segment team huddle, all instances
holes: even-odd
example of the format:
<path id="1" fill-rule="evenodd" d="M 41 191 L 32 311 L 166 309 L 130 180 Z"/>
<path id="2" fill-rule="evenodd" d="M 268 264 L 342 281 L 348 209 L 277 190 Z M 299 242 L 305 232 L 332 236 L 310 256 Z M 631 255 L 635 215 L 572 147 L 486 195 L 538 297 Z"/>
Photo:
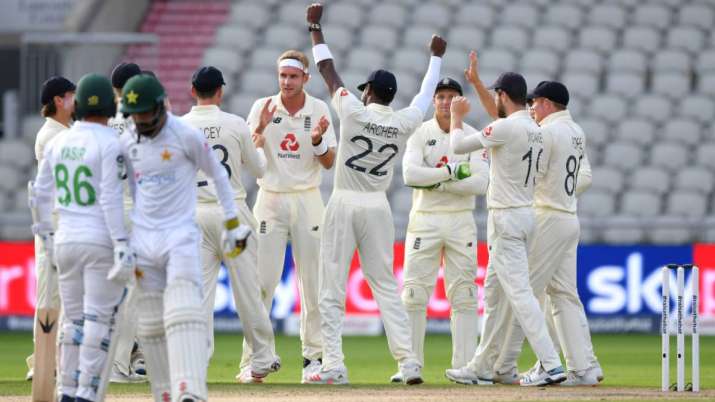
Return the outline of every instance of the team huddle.
<path id="1" fill-rule="evenodd" d="M 225 82 L 221 71 L 211 66 L 199 68 L 192 77 L 191 92 L 197 103 L 186 116 L 175 116 L 160 80 L 134 63 L 118 64 L 110 78 L 89 73 L 75 85 L 63 77 L 53 77 L 43 84 L 42 103 L 46 122 L 37 137 L 38 174 L 29 187 L 36 247 L 38 278 L 37 322 L 42 323 L 45 309 L 60 308 L 56 386 L 40 390 L 39 376 L 52 376 L 40 337 L 47 325 L 35 329 L 35 356 L 28 359 L 33 379 L 33 398 L 43 392 L 57 393 L 61 401 L 103 401 L 108 382 L 150 381 L 154 401 L 205 401 L 208 397 L 206 377 L 213 350 L 213 308 L 220 265 L 226 265 L 244 336 L 238 383 L 259 383 L 281 367 L 269 314 L 282 271 L 287 243 L 291 244 L 300 294 L 301 384 L 347 384 L 349 380 L 341 345 L 348 272 L 355 250 L 380 311 L 390 351 L 399 368 L 389 381 L 411 385 L 422 383 L 427 306 L 443 261 L 446 294 L 451 306 L 452 360 L 445 377 L 461 384 L 597 385 L 604 377 L 592 347 L 586 317 L 576 289 L 576 252 L 579 236 L 577 197 L 590 186 L 591 176 L 584 133 L 568 112 L 569 90 L 559 82 L 543 81 L 529 93 L 523 76 L 507 71 L 488 89 L 479 78 L 476 53 L 471 52 L 465 75 L 493 122 L 479 131 L 463 122 L 471 108 L 458 81 L 439 77 L 447 43 L 435 34 L 429 45 L 431 55 L 419 90 L 406 109 L 390 108 L 397 91 L 397 79 L 389 70 L 374 70 L 359 88 L 360 98 L 342 83 L 320 25 L 323 6 L 314 3 L 306 10 L 314 61 L 330 92 L 332 109 L 341 123 L 336 137 L 328 104 L 305 92 L 310 62 L 302 52 L 288 49 L 276 61 L 280 93 L 256 100 L 246 119 L 220 110 Z M 405 244 L 404 285 L 401 292 L 392 271 L 395 234 L 387 193 L 400 152 L 404 184 L 414 189 Z M 477 229 L 473 215 L 476 196 L 487 196 L 489 261 L 484 287 L 484 314 L 479 342 L 476 276 Z M 539 359 L 532 369 L 520 375 L 516 363 L 526 338 Z M 255 177 L 260 188 L 252 210 L 248 207 L 240 173 L 245 171 Z M 334 188 L 326 206 L 319 190 L 321 170 L 335 168 Z M 430 106 L 434 106 L 434 117 L 424 121 Z"/>

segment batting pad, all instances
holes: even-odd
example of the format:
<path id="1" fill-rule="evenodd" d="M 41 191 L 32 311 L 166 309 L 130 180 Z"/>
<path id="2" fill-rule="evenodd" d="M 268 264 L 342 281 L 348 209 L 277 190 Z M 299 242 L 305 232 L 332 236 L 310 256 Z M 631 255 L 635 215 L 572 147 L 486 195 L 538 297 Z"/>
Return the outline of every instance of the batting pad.
<path id="1" fill-rule="evenodd" d="M 84 324 L 84 335 L 79 353 L 79 376 L 78 381 L 79 385 L 76 396 L 85 399 L 93 401 L 97 399 L 97 391 L 100 384 L 102 372 L 107 359 L 111 338 L 111 327 L 106 323 L 101 322 L 97 317 L 85 315 Z"/>
<path id="2" fill-rule="evenodd" d="M 173 401 L 179 401 L 185 396 L 190 396 L 195 399 L 207 400 L 206 376 L 208 359 L 209 341 L 205 315 L 202 312 L 202 301 L 200 287 L 195 283 L 185 279 L 178 278 L 171 281 L 167 286 L 164 296 L 166 309 L 164 317 L 169 356 Z"/>
<path id="3" fill-rule="evenodd" d="M 59 373 L 59 387 L 61 393 L 71 396 L 75 396 L 78 384 L 77 378 L 77 374 L 79 366 L 79 352 L 83 337 L 83 324 L 82 320 L 77 320 L 73 321 L 65 318 L 62 325 L 62 330 L 59 341 L 59 349 L 60 355 L 59 360 L 60 364 Z"/>
<path id="4" fill-rule="evenodd" d="M 162 402 L 170 398 L 170 388 L 169 361 L 167 343 L 164 328 L 163 318 L 164 304 L 161 292 L 147 292 L 141 291 L 137 304 L 139 311 L 137 333 L 144 353 L 147 370 L 150 380 L 152 393 L 155 401 Z"/>

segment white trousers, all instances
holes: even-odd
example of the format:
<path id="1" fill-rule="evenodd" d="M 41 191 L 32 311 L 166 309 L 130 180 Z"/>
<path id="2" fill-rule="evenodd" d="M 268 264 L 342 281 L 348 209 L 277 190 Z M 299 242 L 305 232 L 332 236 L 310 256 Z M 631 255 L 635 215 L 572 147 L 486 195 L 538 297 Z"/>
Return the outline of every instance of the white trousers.
<path id="1" fill-rule="evenodd" d="M 531 284 L 536 297 L 548 304 L 545 309 L 551 312 L 558 342 L 561 346 L 568 369 L 580 373 L 586 370 L 596 362 L 585 312 L 577 291 L 577 249 L 580 232 L 580 228 L 577 215 L 549 209 L 535 208 L 536 222 L 534 236 L 529 248 L 529 261 Z M 496 365 L 497 371 L 504 372 L 516 366 L 525 335 L 518 322 L 513 319 L 506 337 L 504 349 Z"/>
<path id="2" fill-rule="evenodd" d="M 485 282 L 485 308 L 481 339 L 476 352 L 469 366 L 481 378 L 493 378 L 494 365 L 504 344 L 504 335 L 511 322 L 511 313 L 515 316 L 523 329 L 530 344 L 546 370 L 550 370 L 562 365 L 549 335 L 543 313 L 530 285 L 527 255 L 527 247 L 533 232 L 534 222 L 534 213 L 532 207 L 505 209 L 490 209 L 488 217 L 488 244 L 490 253 Z"/>
<path id="3" fill-rule="evenodd" d="M 114 359 L 115 366 L 118 370 L 127 375 L 131 374 L 131 358 L 133 349 L 136 341 L 137 323 L 137 317 L 133 312 L 137 310 L 138 292 L 132 283 L 128 288 L 128 293 L 123 303 L 123 308 L 117 316 L 116 328 L 117 332 L 116 342 L 117 344 Z M 124 203 L 124 222 L 127 229 L 131 228 L 131 221 L 130 217 L 132 205 Z"/>
<path id="4" fill-rule="evenodd" d="M 73 331 L 63 331 L 62 337 L 73 335 L 73 339 L 63 341 L 60 354 L 77 352 L 64 346 L 73 341 L 79 348 L 79 359 L 73 357 L 61 356 L 59 361 L 68 362 L 75 367 L 60 367 L 58 374 L 60 393 L 92 400 L 95 396 L 96 390 L 75 380 L 75 370 L 97 378 L 102 372 L 105 362 L 98 368 L 93 362 L 97 359 L 96 352 L 98 345 L 87 345 L 88 334 L 77 334 L 83 323 L 86 328 L 88 319 L 105 327 L 110 328 L 110 332 L 102 335 L 107 337 L 107 341 L 111 342 L 111 329 L 115 315 L 123 298 L 125 287 L 105 278 L 114 263 L 112 247 L 81 243 L 63 243 L 56 246 L 56 259 L 59 275 L 59 286 L 64 314 L 62 321 L 62 328 L 77 328 Z M 109 342 L 105 346 L 109 349 Z"/>
<path id="5" fill-rule="evenodd" d="M 453 212 L 414 212 L 410 215 L 405 244 L 404 281 L 402 300 L 408 313 L 412 330 L 413 349 L 420 363 L 424 366 L 423 344 L 424 344 L 427 305 L 434 288 L 441 262 L 444 261 L 444 279 L 445 293 L 450 303 L 451 309 L 452 349 L 452 368 L 462 368 L 473 356 L 477 346 L 478 319 L 477 312 L 477 289 L 475 283 L 477 272 L 476 257 L 477 235 L 475 222 L 471 211 Z"/>
<path id="6" fill-rule="evenodd" d="M 208 320 L 211 356 L 214 350 L 213 317 L 217 280 L 222 260 L 227 268 L 234 300 L 242 326 L 245 339 L 244 346 L 244 354 L 247 358 L 242 368 L 252 363 L 261 368 L 269 366 L 273 362 L 274 334 L 268 313 L 263 304 L 257 267 L 257 252 L 256 221 L 244 200 L 236 202 L 239 222 L 250 226 L 253 231 L 243 252 L 237 258 L 225 258 L 221 238 L 224 227 L 223 211 L 217 203 L 205 204 L 199 203 L 197 207 L 196 218 L 202 233 L 201 254 L 202 270 L 203 307 Z"/>
<path id="7" fill-rule="evenodd" d="M 394 231 L 393 220 L 389 204 L 384 192 L 366 193 L 338 190 L 334 190 L 326 209 L 320 255 L 321 259 L 319 304 L 321 319 L 321 330 L 324 344 L 323 353 L 323 370 L 329 370 L 344 366 L 344 356 L 342 350 L 342 328 L 345 311 L 346 287 L 351 262 L 356 248 L 359 254 L 362 270 L 379 308 L 387 337 L 389 349 L 394 358 L 400 363 L 416 359 L 411 347 L 411 340 L 407 315 L 400 301 L 396 279 L 393 273 L 393 253 Z"/>
<path id="8" fill-rule="evenodd" d="M 318 274 L 320 239 L 324 228 L 322 223 L 324 208 L 320 191 L 316 188 L 300 192 L 281 193 L 259 190 L 253 212 L 258 222 L 257 236 L 258 242 L 258 269 L 263 295 L 263 299 L 267 312 L 271 311 L 273 296 L 283 271 L 286 246 L 290 241 L 296 268 L 300 298 L 300 335 L 303 357 L 313 360 L 320 358 L 322 353 L 322 343 L 320 333 L 320 313 L 318 309 Z M 241 361 L 247 360 L 245 353 Z"/>

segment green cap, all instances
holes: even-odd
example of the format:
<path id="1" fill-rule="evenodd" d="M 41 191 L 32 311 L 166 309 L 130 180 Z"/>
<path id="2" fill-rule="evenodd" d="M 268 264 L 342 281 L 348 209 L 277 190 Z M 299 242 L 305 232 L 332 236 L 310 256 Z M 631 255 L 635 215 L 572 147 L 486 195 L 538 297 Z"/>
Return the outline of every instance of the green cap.
<path id="1" fill-rule="evenodd" d="M 164 89 L 158 79 L 153 76 L 146 74 L 141 74 L 133 77 L 127 81 L 122 90 L 122 101 L 121 112 L 126 114 L 141 113 L 152 111 L 158 105 L 162 104 L 166 96 Z"/>
<path id="2" fill-rule="evenodd" d="M 75 114 L 78 119 L 81 119 L 88 115 L 96 115 L 109 117 L 113 117 L 116 113 L 116 104 L 114 95 L 110 80 L 106 77 L 99 74 L 92 73 L 84 76 L 79 81 L 75 95 Z"/>

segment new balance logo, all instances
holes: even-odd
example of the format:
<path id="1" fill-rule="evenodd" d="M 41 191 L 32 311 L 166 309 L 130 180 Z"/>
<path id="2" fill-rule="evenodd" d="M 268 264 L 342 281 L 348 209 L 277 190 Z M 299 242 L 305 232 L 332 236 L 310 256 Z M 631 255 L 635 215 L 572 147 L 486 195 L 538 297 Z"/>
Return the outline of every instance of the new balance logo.
<path id="1" fill-rule="evenodd" d="M 259 233 L 262 234 L 266 234 L 267 230 L 266 226 L 266 221 L 261 221 L 260 224 Z"/>
<path id="2" fill-rule="evenodd" d="M 472 243 L 471 241 L 467 243 L 466 246 L 466 247 L 471 248 L 473 245 L 473 241 Z"/>
<path id="3" fill-rule="evenodd" d="M 420 237 L 416 237 L 414 242 L 413 249 L 415 250 L 419 250 L 421 245 L 421 239 Z"/>
<path id="4" fill-rule="evenodd" d="M 273 123 L 275 124 L 279 124 L 282 120 L 282 118 L 280 117 L 276 117 L 273 119 Z"/>
<path id="5" fill-rule="evenodd" d="M 436 144 L 436 139 L 431 139 L 427 141 L 427 145 L 430 146 L 435 146 Z"/>
<path id="6" fill-rule="evenodd" d="M 311 231 L 317 231 L 319 230 L 319 226 L 313 226 L 311 229 Z"/>

